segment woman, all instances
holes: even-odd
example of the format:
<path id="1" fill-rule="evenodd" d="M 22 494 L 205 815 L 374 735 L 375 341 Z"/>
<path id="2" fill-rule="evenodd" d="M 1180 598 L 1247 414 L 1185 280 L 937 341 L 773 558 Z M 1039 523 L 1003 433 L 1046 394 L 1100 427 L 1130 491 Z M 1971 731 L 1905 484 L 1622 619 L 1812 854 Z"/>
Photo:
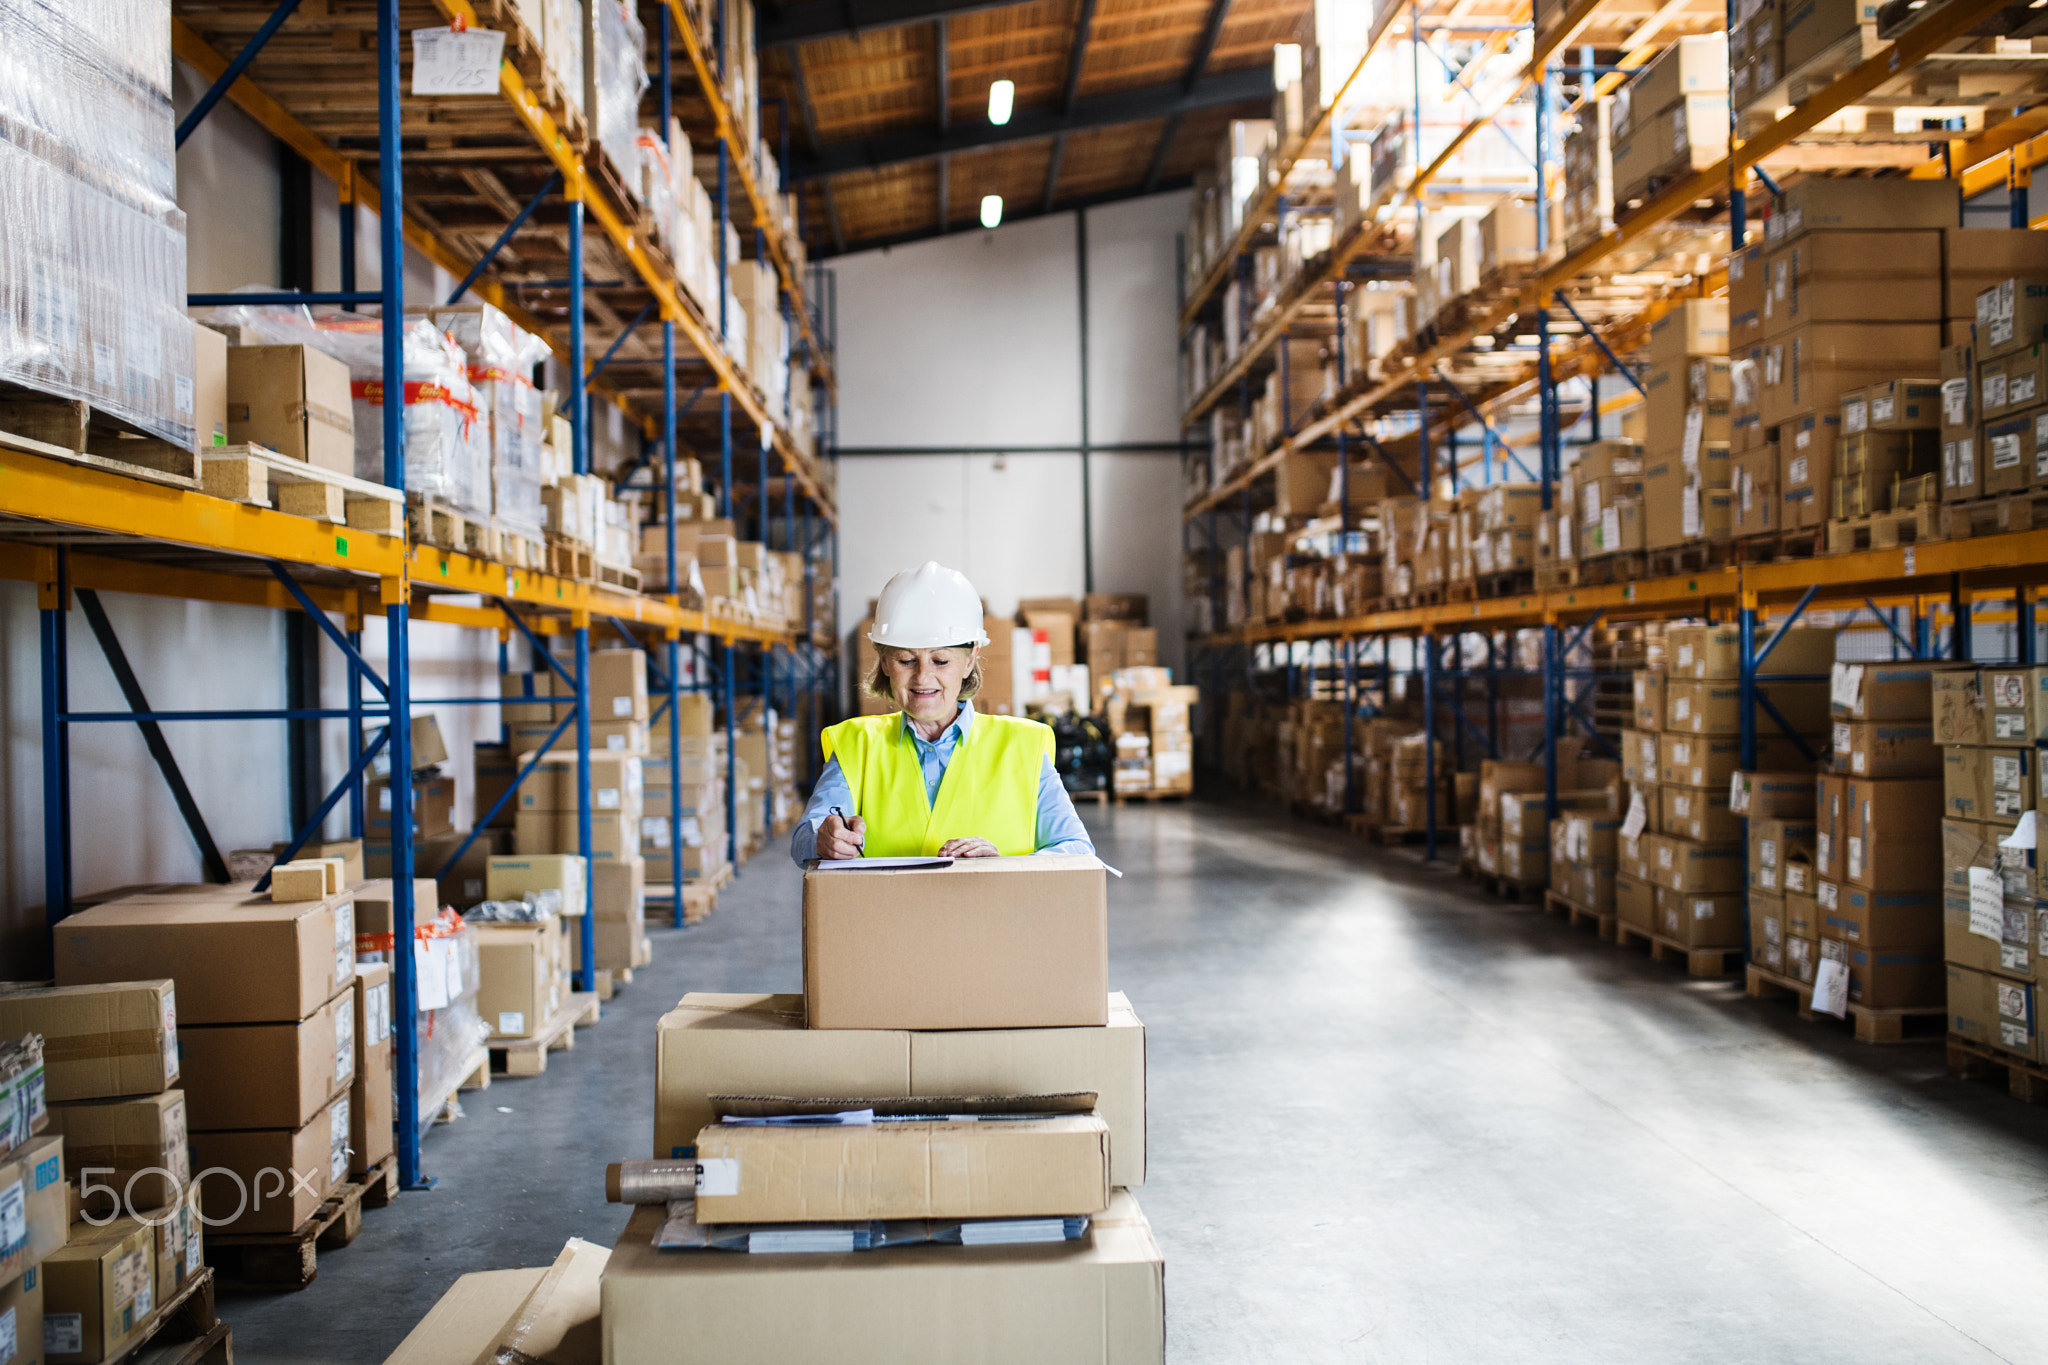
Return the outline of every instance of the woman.
<path id="1" fill-rule="evenodd" d="M 1036 721 L 977 713 L 970 703 L 981 684 L 980 649 L 987 644 L 979 595 L 963 575 L 931 562 L 892 577 L 879 599 L 870 638 L 878 658 L 864 682 L 869 692 L 897 703 L 896 713 L 853 718 L 826 729 L 821 738 L 827 764 L 790 842 L 794 861 L 875 856 L 990 857 L 1039 853 L 1094 854 L 1093 844 L 1053 766 L 1054 740 L 1050 728 Z"/>

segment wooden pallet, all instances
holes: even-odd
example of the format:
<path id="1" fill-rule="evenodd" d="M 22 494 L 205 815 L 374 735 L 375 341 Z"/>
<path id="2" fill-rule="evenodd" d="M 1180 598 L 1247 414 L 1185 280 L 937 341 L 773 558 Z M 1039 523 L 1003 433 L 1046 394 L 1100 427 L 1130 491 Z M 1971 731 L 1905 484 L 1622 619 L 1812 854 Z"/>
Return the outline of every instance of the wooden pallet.
<path id="1" fill-rule="evenodd" d="M 365 1208 L 387 1208 L 395 1199 L 399 1191 L 395 1154 L 388 1155 L 359 1175 L 352 1176 L 353 1181 L 364 1186 L 363 1204 Z"/>
<path id="2" fill-rule="evenodd" d="M 498 561 L 510 567 L 538 572 L 545 570 L 546 562 L 546 541 L 517 534 L 498 526 L 496 530 Z"/>
<path id="3" fill-rule="evenodd" d="M 1545 884 L 1520 882 L 1496 872 L 1489 872 L 1474 865 L 1471 877 L 1479 887 L 1495 898 L 1516 903 L 1541 904 L 1550 893 Z"/>
<path id="4" fill-rule="evenodd" d="M 1827 528 L 1827 554 L 1834 555 L 1915 543 L 1919 538 L 1918 531 L 1921 518 L 1917 509 L 1871 514 L 1864 517 L 1831 521 Z"/>
<path id="5" fill-rule="evenodd" d="M 150 1313 L 135 1340 L 117 1353 L 104 1358 L 104 1365 L 201 1365 L 201 1361 L 225 1364 L 232 1361 L 231 1330 L 217 1319 L 214 1270 L 204 1266 Z"/>
<path id="6" fill-rule="evenodd" d="M 13 383 L 0 383 L 0 443 L 25 451 L 152 482 L 190 489 L 199 488 L 199 458 L 194 450 L 146 433 L 132 422 L 95 407 L 90 401 L 50 396 Z"/>
<path id="7" fill-rule="evenodd" d="M 1852 1001 L 1847 1006 L 1857 1041 L 1876 1044 L 1920 1041 L 1940 1033 L 1948 1015 L 1944 1005 L 1888 1010 L 1872 1009 Z M 1763 998 L 1788 994 L 1794 998 L 1801 1019 L 1820 1017 L 1810 1006 L 1811 986 L 1751 963 L 1746 968 L 1745 992 L 1752 997 Z"/>
<path id="8" fill-rule="evenodd" d="M 1119 805 L 1153 802 L 1176 802 L 1191 797 L 1192 793 L 1182 789 L 1151 789 L 1134 791 L 1118 791 L 1113 793 L 1114 804 Z"/>
<path id="9" fill-rule="evenodd" d="M 215 497 L 380 534 L 398 536 L 406 533 L 403 492 L 284 456 L 261 445 L 243 444 L 203 450 L 200 454 L 202 490 Z"/>
<path id="10" fill-rule="evenodd" d="M 1555 561 L 1540 563 L 1533 572 L 1535 590 L 1547 592 L 1573 588 L 1583 585 L 1577 560 Z"/>
<path id="11" fill-rule="evenodd" d="M 1648 551 L 1647 555 L 1651 577 L 1675 577 L 1701 572 L 1729 564 L 1733 555 L 1733 542 L 1702 540 Z"/>
<path id="12" fill-rule="evenodd" d="M 1946 1065 L 1950 1073 L 1964 1079 L 1987 1080 L 2003 1083 L 2012 1097 L 2026 1103 L 2048 1103 L 2048 1067 L 1998 1050 L 1951 1032 L 1946 1036 Z"/>
<path id="13" fill-rule="evenodd" d="M 1599 938 L 1609 941 L 1616 940 L 1619 922 L 1616 912 L 1601 912 L 1582 905 L 1554 891 L 1546 891 L 1543 902 L 1545 913 L 1562 915 L 1572 927 L 1590 923 L 1595 929 Z"/>
<path id="14" fill-rule="evenodd" d="M 1476 579 L 1480 596 L 1491 598 L 1511 597 L 1530 594 L 1536 591 L 1536 571 L 1532 568 L 1480 575 Z"/>
<path id="15" fill-rule="evenodd" d="M 592 974 L 592 992 L 600 1002 L 606 1002 L 611 1000 L 620 986 L 631 984 L 633 978 L 632 969 L 628 968 L 596 969 Z"/>
<path id="16" fill-rule="evenodd" d="M 348 1181 L 333 1188 L 313 1215 L 290 1233 L 208 1233 L 204 1252 L 223 1285 L 249 1289 L 295 1291 L 303 1289 L 316 1278 L 319 1249 L 334 1251 L 351 1243 L 361 1231 L 364 1186 Z"/>
<path id="17" fill-rule="evenodd" d="M 1639 551 L 1618 551 L 1579 559 L 1579 585 L 1604 585 L 1636 582 L 1648 576 L 1646 554 Z"/>
<path id="18" fill-rule="evenodd" d="M 1077 804 L 1085 803 L 1102 804 L 1107 804 L 1109 794 L 1103 790 L 1088 790 L 1068 793 L 1071 800 Z"/>
<path id="19" fill-rule="evenodd" d="M 1743 966 L 1744 950 L 1740 947 L 1694 947 L 1617 920 L 1615 941 L 1624 946 L 1640 943 L 1648 946 L 1651 959 L 1659 962 L 1675 960 L 1685 963 L 1689 976 L 1699 978 L 1718 978 L 1738 974 Z"/>
<path id="20" fill-rule="evenodd" d="M 579 581 L 593 581 L 596 576 L 596 561 L 591 549 L 566 540 L 550 538 L 547 547 L 547 572 L 558 577 Z"/>
<path id="21" fill-rule="evenodd" d="M 574 1050 L 574 1029 L 596 1023 L 600 1015 L 600 993 L 572 993 L 567 1001 L 543 1027 L 530 1037 L 493 1045 L 489 1048 L 493 1074 L 510 1077 L 536 1076 L 545 1073 L 549 1052 Z M 600 971 L 597 976 L 601 981 L 614 974 Z"/>
<path id="22" fill-rule="evenodd" d="M 638 594 L 641 590 L 642 578 L 638 570 L 628 565 L 622 565 L 596 560 L 596 579 L 602 584 L 625 592 Z"/>
<path id="23" fill-rule="evenodd" d="M 479 1046 L 465 1059 L 460 1077 L 452 1087 L 429 1103 L 423 1103 L 420 1111 L 422 1115 L 434 1115 L 433 1122 L 438 1123 L 454 1121 L 445 1112 L 446 1106 L 462 1092 L 488 1089 L 491 1081 L 490 1053 L 487 1047 Z"/>
<path id="24" fill-rule="evenodd" d="M 1956 539 L 2032 529 L 2048 525 L 2048 489 L 2030 489 L 1973 500 L 1943 504 L 1938 508 L 1942 539 Z"/>

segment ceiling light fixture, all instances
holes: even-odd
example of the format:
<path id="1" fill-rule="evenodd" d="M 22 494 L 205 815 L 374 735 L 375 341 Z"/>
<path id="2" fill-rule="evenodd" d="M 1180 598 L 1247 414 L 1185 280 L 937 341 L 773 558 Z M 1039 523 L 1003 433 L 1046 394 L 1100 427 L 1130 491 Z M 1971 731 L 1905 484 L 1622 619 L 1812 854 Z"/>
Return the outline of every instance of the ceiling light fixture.
<path id="1" fill-rule="evenodd" d="M 988 117 L 991 124 L 999 126 L 1007 124 L 1013 112 L 1015 92 L 1014 82 L 1007 79 L 993 81 L 990 87 Z"/>
<path id="2" fill-rule="evenodd" d="M 983 196 L 980 206 L 980 220 L 983 227 L 989 229 L 997 227 L 1002 221 L 1003 200 L 1000 195 L 991 194 Z"/>

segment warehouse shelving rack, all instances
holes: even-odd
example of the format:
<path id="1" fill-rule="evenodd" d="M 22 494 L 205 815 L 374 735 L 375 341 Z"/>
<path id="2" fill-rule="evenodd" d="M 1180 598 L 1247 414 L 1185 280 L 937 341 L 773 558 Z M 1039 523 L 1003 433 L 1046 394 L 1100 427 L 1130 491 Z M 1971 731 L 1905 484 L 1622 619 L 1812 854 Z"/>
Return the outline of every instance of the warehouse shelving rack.
<path id="1" fill-rule="evenodd" d="M 1482 428 L 1484 475 L 1490 482 L 1497 439 L 1487 413 L 1533 391 L 1539 404 L 1537 481 L 1548 510 L 1564 444 L 1557 381 L 1612 371 L 1637 384 L 1618 357 L 1641 343 L 1650 324 L 1690 295 L 1720 293 L 1726 273 L 1710 269 L 1653 294 L 1617 315 L 1587 319 L 1571 298 L 1608 279 L 1618 254 L 1655 241 L 1705 202 L 1727 204 L 1732 244 L 1744 241 L 1745 184 L 1752 172 L 1772 189 L 1764 163 L 1841 112 L 2004 8 L 1997 0 L 1949 0 L 1746 141 L 1736 136 L 1723 160 L 1666 186 L 1611 230 L 1569 252 L 1477 311 L 1468 325 L 1369 375 L 1340 375 L 1336 398 L 1227 480 L 1187 503 L 1185 541 L 1200 526 L 1218 576 L 1226 534 L 1249 547 L 1262 485 L 1290 452 L 1335 448 L 1338 453 L 1340 535 L 1350 527 L 1348 442 L 1352 437 L 1427 501 L 1432 491 L 1432 438 L 1447 440 L 1455 479 L 1457 427 L 1475 422 Z M 1881 624 L 1904 656 L 1968 658 L 1978 604 L 2010 601 L 2020 661 L 2033 661 L 2035 604 L 2048 580 L 2048 531 L 2033 530 L 1770 563 L 1735 563 L 1633 582 L 1359 613 L 1345 619 L 1259 624 L 1190 637 L 1193 667 L 1216 688 L 1249 687 L 1276 647 L 1319 641 L 1330 649 L 1320 685 L 1335 685 L 1344 701 L 1347 808 L 1356 792 L 1353 718 L 1361 711 L 1360 648 L 1376 640 L 1385 685 L 1386 638 L 1405 634 L 1423 691 L 1425 753 L 1433 756 L 1439 723 L 1437 643 L 1448 633 L 1540 628 L 1543 632 L 1546 791 L 1555 816 L 1557 742 L 1587 720 L 1574 703 L 1566 658 L 1598 622 L 1694 618 L 1737 623 L 1744 641 L 1741 695 L 1743 762 L 1754 763 L 1759 726 L 1777 721 L 1757 691 L 1779 630 L 1822 610 Z M 1908 173 L 1939 178 L 1959 162 L 1964 197 L 2006 184 L 2048 158 L 2048 107 L 2016 111 L 2010 122 L 1963 140 Z M 1607 0 L 1576 0 L 1548 33 L 1536 36 L 1518 91 L 1537 91 L 1539 126 L 1556 118 L 1555 58 L 1601 20 Z M 1474 340 L 1534 319 L 1535 359 L 1488 365 L 1469 393 L 1444 370 L 1472 360 Z M 1362 419 L 1401 412 L 1412 411 L 1405 440 L 1383 442 L 1362 429 Z M 1603 91 L 1653 50 L 1640 41 L 1622 43 L 1623 63 L 1599 77 Z M 1184 329 L 1228 275 L 1212 272 L 1181 310 Z M 1249 360 L 1228 372 L 1243 412 L 1249 411 Z M 1225 395 L 1218 385 L 1193 398 L 1188 425 Z M 1348 282 L 1325 262 L 1312 287 L 1335 284 L 1339 310 Z M 1369 58 L 1399 5 L 1388 5 L 1370 35 Z M 2013 226 L 2043 225 L 2029 218 L 2023 193 L 2014 195 Z M 1289 320 L 1278 311 L 1255 345 L 1279 337 Z M 1538 223 L 1547 226 L 1548 177 L 1539 177 Z M 1434 857 L 1438 837 L 1431 802 L 1424 854 Z M 1410 180 L 1418 186 L 1448 163 L 1448 151 Z M 1249 221 L 1232 250 L 1249 251 L 1259 224 Z M 1468 123 L 1451 150 L 1486 124 L 1482 116 Z M 1419 4 L 1405 11 L 1416 32 L 1425 16 Z M 1223 583 L 1213 576 L 1211 600 L 1222 611 Z M 1551 309 L 1562 309 L 1572 321 L 1554 330 Z M 1271 189 L 1253 205 L 1261 213 L 1276 196 Z M 1577 331 L 1560 348 L 1556 331 Z M 1288 666 L 1287 694 L 1300 687 Z"/>
<path id="2" fill-rule="evenodd" d="M 352 837 L 365 833 L 362 779 L 379 754 L 389 758 L 393 945 L 414 939 L 411 714 L 414 705 L 498 705 L 500 697 L 434 698 L 413 696 L 407 629 L 415 619 L 496 632 L 503 662 L 515 633 L 574 692 L 555 734 L 575 725 L 583 855 L 591 852 L 588 664 L 592 626 L 605 624 L 663 660 L 655 672 L 663 710 L 673 715 L 683 686 L 682 648 L 688 640 L 698 689 L 714 653 L 728 719 L 728 828 L 737 802 L 731 727 L 740 661 L 756 655 L 764 700 L 775 697 L 777 652 L 790 657 L 781 696 L 832 684 L 833 652 L 816 646 L 810 594 L 821 548 L 837 557 L 830 470 L 804 453 L 706 317 L 640 231 L 593 149 L 582 155 L 508 56 L 500 68 L 500 99 L 424 100 L 403 96 L 402 32 L 418 27 L 518 22 L 510 5 L 374 0 L 375 58 L 330 64 L 319 83 L 264 81 L 268 57 L 304 55 L 295 2 L 184 6 L 173 17 L 174 51 L 214 83 L 180 128 L 180 142 L 225 97 L 336 182 L 343 207 L 341 289 L 334 293 L 235 294 L 234 301 L 375 306 L 387 320 L 405 317 L 404 248 L 409 243 L 481 296 L 551 343 L 566 364 L 576 471 L 590 472 L 588 390 L 597 389 L 634 417 L 662 460 L 668 591 L 648 596 L 211 497 L 189 488 L 86 468 L 37 443 L 0 436 L 0 575 L 38 585 L 46 912 L 52 932 L 73 906 L 69 733 L 76 723 L 137 723 L 213 876 L 226 870 L 158 728 L 165 723 L 208 720 L 347 720 L 351 767 L 287 845 L 287 858 L 316 836 L 344 798 Z M 103 590 L 305 612 L 347 662 L 348 706 L 153 711 L 93 595 Z M 770 458 L 781 467 L 783 544 L 805 554 L 806 627 L 802 635 L 681 606 L 676 550 L 677 373 L 688 360 L 717 391 L 722 510 L 734 516 L 734 418 L 757 436 L 760 533 L 771 539 Z M 680 0 L 661 7 L 659 99 L 664 137 L 674 94 L 671 50 L 678 34 L 716 127 L 721 241 L 733 178 L 752 205 L 756 248 L 772 260 L 804 361 L 819 375 L 819 430 L 832 431 L 827 313 L 806 303 L 806 281 L 759 185 L 728 103 Z M 469 120 L 500 140 L 489 168 L 526 163 L 543 185 L 522 208 L 496 181 L 476 195 L 503 226 L 486 249 L 465 251 L 443 221 L 407 203 L 406 158 L 448 161 L 438 143 L 444 119 Z M 568 314 L 556 325 L 536 313 L 494 264 L 543 202 L 558 191 L 567 202 Z M 406 1189 L 431 1187 L 421 1165 L 415 961 L 392 953 L 398 1167 Z M 584 215 L 593 216 L 634 279 L 603 283 L 646 299 L 596 366 L 587 365 L 587 314 L 617 315 L 585 290 Z M 78 713 L 69 706 L 68 612 L 80 601 L 128 703 L 126 711 Z M 628 387 L 603 380 L 603 372 L 641 321 L 658 311 L 662 323 L 660 414 L 639 413 Z M 378 211 L 379 288 L 355 288 L 354 204 Z M 374 146 L 344 151 L 348 130 L 322 135 L 310 123 L 374 100 Z M 384 484 L 405 490 L 403 405 L 383 404 Z M 386 392 L 404 380 L 399 327 L 382 328 Z M 381 673 L 360 652 L 364 625 L 381 615 L 387 648 Z M 680 811 L 669 810 L 676 921 L 682 917 Z M 223 58 L 198 25 L 242 31 L 238 56 Z M 594 948 L 588 903 L 580 920 L 583 989 L 590 989 Z M 558 663 L 548 642 L 569 636 L 574 671 Z M 829 296 L 830 277 L 812 273 L 813 298 Z M 678 759 L 677 726 L 670 725 L 670 764 Z M 361 35 L 367 13 L 342 16 Z"/>

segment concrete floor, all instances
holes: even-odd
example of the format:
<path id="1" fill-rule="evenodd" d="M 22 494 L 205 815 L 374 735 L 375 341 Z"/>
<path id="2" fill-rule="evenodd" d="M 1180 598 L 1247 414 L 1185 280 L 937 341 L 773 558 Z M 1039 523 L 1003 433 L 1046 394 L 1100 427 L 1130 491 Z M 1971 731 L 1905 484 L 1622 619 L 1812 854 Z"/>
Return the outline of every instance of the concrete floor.
<path id="1" fill-rule="evenodd" d="M 1533 911 L 1485 900 L 1451 875 L 1249 807 L 1200 804 L 1089 812 L 1104 858 L 1130 875 L 1112 885 L 1112 984 L 1128 992 L 1149 1028 L 1151 1179 L 1140 1195 L 1168 1261 L 1170 1355 L 1177 1365 L 1258 1361 L 1831 1362 L 2048 1361 L 2048 1113 L 1945 1075 L 1938 1045 L 1870 1048 L 1724 983 L 1699 983 Z M 653 1020 L 686 990 L 796 990 L 799 986 L 797 875 L 784 858 L 766 855 L 749 867 L 705 926 L 655 933 L 655 962 L 541 1079 L 495 1084 L 425 1145 L 439 1188 L 367 1214 L 362 1235 L 298 1295 L 224 1300 L 243 1362 L 380 1361 L 460 1272 L 549 1262 L 565 1236 L 613 1241 L 624 1214 L 602 1202 L 602 1166 L 650 1146 Z"/>

